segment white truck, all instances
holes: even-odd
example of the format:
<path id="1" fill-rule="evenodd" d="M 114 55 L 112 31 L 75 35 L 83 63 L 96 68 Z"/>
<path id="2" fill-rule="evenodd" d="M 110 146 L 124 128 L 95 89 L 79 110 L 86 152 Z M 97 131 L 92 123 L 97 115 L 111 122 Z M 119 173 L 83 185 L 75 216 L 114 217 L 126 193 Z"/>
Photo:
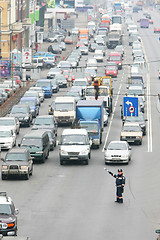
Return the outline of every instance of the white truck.
<path id="1" fill-rule="evenodd" d="M 74 97 L 56 97 L 55 101 L 54 102 L 54 107 L 53 114 L 55 119 L 58 124 L 68 124 L 74 125 L 74 124 L 76 117 L 76 101 Z"/>
<path id="2" fill-rule="evenodd" d="M 108 113 L 109 115 L 109 117 L 112 111 L 112 96 L 110 94 L 109 87 L 107 86 L 99 86 L 99 91 L 98 100 L 101 99 L 103 100 L 104 107 Z M 95 99 L 95 90 L 94 86 L 88 86 L 86 89 L 86 100 L 91 100 Z"/>

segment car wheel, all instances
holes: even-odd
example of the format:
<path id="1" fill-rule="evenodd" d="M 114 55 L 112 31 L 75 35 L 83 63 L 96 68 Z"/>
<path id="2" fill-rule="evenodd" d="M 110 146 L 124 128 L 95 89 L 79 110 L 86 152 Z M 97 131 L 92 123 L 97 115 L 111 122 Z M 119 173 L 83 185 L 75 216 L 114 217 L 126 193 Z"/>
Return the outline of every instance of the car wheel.
<path id="1" fill-rule="evenodd" d="M 16 142 L 15 140 L 14 146 L 16 146 Z"/>
<path id="2" fill-rule="evenodd" d="M 29 119 L 27 126 L 28 126 L 29 128 L 31 123 Z"/>
<path id="3" fill-rule="evenodd" d="M 49 149 L 46 156 L 46 159 L 48 159 L 49 155 Z"/>
<path id="4" fill-rule="evenodd" d="M 29 180 L 29 170 L 28 172 L 25 176 L 25 180 Z"/>
<path id="5" fill-rule="evenodd" d="M 88 159 L 83 161 L 84 165 L 88 165 Z"/>
<path id="6" fill-rule="evenodd" d="M 139 143 L 139 145 L 142 145 L 142 139 Z"/>
<path id="7" fill-rule="evenodd" d="M 2 173 L 1 178 L 2 180 L 6 180 L 8 178 L 3 174 Z"/>
<path id="8" fill-rule="evenodd" d="M 60 160 L 60 165 L 63 165 L 64 164 L 63 160 Z"/>
<path id="9" fill-rule="evenodd" d="M 44 163 L 45 162 L 45 158 L 43 154 L 41 161 L 41 163 Z"/>
<path id="10" fill-rule="evenodd" d="M 51 65 L 47 64 L 49 65 L 46 65 L 46 68 L 49 69 L 51 68 Z"/>

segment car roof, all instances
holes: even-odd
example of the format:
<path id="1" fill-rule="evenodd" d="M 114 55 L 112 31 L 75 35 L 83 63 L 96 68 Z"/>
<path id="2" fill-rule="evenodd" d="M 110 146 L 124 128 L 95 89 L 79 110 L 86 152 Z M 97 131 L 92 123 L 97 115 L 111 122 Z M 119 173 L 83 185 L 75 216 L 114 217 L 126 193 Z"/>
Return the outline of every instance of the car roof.
<path id="1" fill-rule="evenodd" d="M 16 147 L 17 148 L 13 148 L 8 151 L 6 155 L 9 153 L 25 153 L 30 151 L 26 148 L 22 148 Z"/>
<path id="2" fill-rule="evenodd" d="M 139 126 L 139 123 L 135 122 L 126 122 L 125 121 L 124 126 Z"/>
<path id="3" fill-rule="evenodd" d="M 87 135 L 87 130 L 85 129 L 64 129 L 62 133 L 62 135 L 66 135 L 77 134 Z"/>
<path id="4" fill-rule="evenodd" d="M 49 118 L 53 119 L 55 118 L 51 115 L 39 115 L 41 116 L 37 116 L 36 119 L 39 118 Z"/>

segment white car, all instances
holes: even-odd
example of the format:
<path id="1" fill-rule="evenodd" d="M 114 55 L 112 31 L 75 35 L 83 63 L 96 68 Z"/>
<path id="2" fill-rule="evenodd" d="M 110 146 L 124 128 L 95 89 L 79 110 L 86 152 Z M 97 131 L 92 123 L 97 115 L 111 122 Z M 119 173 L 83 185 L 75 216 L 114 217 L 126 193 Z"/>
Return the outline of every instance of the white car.
<path id="1" fill-rule="evenodd" d="M 39 93 L 40 99 L 42 103 L 44 100 L 44 92 L 41 87 L 30 87 L 29 91 L 34 91 Z"/>
<path id="2" fill-rule="evenodd" d="M 12 130 L 17 134 L 19 134 L 20 128 L 20 124 L 18 119 L 14 117 L 0 117 L 0 128 L 2 129 L 6 127 L 8 128 L 6 129 Z"/>
<path id="3" fill-rule="evenodd" d="M 3 149 L 10 149 L 14 146 L 16 146 L 16 135 L 14 131 L 10 129 L 2 127 L 0 129 L 0 148 Z"/>
<path id="4" fill-rule="evenodd" d="M 94 57 L 97 61 L 98 62 L 103 62 L 103 53 L 96 53 L 95 52 Z"/>
<path id="5" fill-rule="evenodd" d="M 105 152 L 105 164 L 110 163 L 124 163 L 128 164 L 131 159 L 131 148 L 128 143 L 129 142 L 123 141 L 111 141 L 108 146 Z"/>

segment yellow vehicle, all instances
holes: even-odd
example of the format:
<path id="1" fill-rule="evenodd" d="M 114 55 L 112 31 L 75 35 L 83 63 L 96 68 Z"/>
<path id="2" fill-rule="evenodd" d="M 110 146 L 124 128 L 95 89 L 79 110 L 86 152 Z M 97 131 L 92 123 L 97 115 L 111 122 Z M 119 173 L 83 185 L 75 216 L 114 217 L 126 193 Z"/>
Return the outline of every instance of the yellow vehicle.
<path id="1" fill-rule="evenodd" d="M 99 77 L 99 79 L 97 76 L 96 79 L 98 78 L 99 84 L 100 87 L 100 85 L 107 86 L 109 87 L 109 92 L 110 96 L 113 95 L 112 80 L 113 79 L 109 76 L 102 76 L 104 77 Z"/>
<path id="2" fill-rule="evenodd" d="M 95 77 L 93 82 L 92 85 L 94 86 L 95 81 L 97 81 L 98 79 L 99 86 L 103 85 L 102 82 L 101 77 Z"/>

